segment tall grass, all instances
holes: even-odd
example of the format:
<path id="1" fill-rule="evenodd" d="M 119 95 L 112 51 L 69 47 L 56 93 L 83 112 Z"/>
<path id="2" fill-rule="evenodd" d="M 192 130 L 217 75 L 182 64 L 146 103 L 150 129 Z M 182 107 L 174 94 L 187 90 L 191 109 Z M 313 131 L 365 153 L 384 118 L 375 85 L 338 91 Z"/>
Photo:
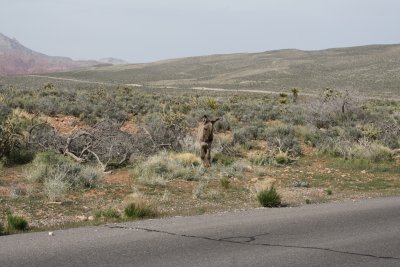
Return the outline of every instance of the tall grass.
<path id="1" fill-rule="evenodd" d="M 272 188 L 261 190 L 261 191 L 257 193 L 257 198 L 260 204 L 264 207 L 277 207 L 281 205 L 281 198 L 280 196 L 274 187 L 270 187 Z"/>
<path id="2" fill-rule="evenodd" d="M 162 152 L 150 157 L 142 163 L 136 166 L 134 173 L 140 183 L 151 185 L 164 185 L 167 181 L 176 179 L 191 180 L 197 180 L 200 174 L 200 170 L 201 166 L 199 166 L 200 162 L 198 158 L 194 155 L 190 153 L 177 154 Z"/>

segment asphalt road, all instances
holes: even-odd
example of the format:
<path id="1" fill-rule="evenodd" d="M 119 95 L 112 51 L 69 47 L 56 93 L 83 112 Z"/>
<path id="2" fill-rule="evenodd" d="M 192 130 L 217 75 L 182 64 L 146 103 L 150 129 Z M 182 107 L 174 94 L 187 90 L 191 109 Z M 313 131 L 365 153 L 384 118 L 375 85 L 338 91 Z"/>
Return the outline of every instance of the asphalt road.
<path id="1" fill-rule="evenodd" d="M 42 232 L 0 237 L 0 266 L 224 266 L 400 266 L 400 198 L 385 198 L 316 205 L 310 205 L 294 208 L 260 209 L 191 217 L 179 217 L 72 229 L 55 231 L 53 236 L 49 236 L 47 232 Z"/>

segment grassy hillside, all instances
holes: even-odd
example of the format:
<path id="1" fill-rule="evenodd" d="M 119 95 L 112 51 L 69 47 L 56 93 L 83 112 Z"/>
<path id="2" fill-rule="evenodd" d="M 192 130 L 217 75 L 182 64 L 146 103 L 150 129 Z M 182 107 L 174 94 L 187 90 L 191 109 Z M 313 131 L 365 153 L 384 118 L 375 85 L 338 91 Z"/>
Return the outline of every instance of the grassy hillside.
<path id="1" fill-rule="evenodd" d="M 138 64 L 92 68 L 56 74 L 59 77 L 129 84 L 142 84 L 154 86 L 200 87 L 211 87 L 235 89 L 255 89 L 279 91 L 296 87 L 305 92 L 312 92 L 319 91 L 327 87 L 353 89 L 370 95 L 389 96 L 400 93 L 400 45 L 373 45 L 369 46 L 331 49 L 318 51 L 283 50 L 249 54 L 216 55 L 169 60 L 145 64 Z"/>

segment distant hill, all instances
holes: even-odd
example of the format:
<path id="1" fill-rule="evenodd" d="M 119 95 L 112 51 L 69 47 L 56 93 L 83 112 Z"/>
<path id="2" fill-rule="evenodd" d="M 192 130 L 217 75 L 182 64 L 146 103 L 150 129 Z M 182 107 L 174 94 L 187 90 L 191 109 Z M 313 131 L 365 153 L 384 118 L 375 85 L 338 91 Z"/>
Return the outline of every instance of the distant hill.
<path id="1" fill-rule="evenodd" d="M 120 59 L 109 57 L 111 58 L 103 58 L 98 60 L 99 62 L 107 64 L 117 65 L 126 64 L 130 64 L 127 61 Z"/>
<path id="2" fill-rule="evenodd" d="M 203 56 L 168 60 L 145 64 L 135 64 L 90 68 L 64 73 L 57 74 L 57 76 L 86 80 L 110 82 L 110 81 L 128 84 L 140 84 L 154 86 L 193 87 L 204 87 L 271 90 L 278 91 L 287 90 L 296 87 L 303 91 L 319 91 L 327 87 L 336 88 L 348 88 L 367 93 L 380 94 L 389 96 L 394 93 L 400 94 L 400 45 L 374 45 L 345 48 L 339 48 L 316 51 L 304 51 L 291 49 L 252 53 Z"/>
<path id="3" fill-rule="evenodd" d="M 66 57 L 61 57 L 49 56 L 34 51 L 20 44 L 16 39 L 12 39 L 0 33 L 0 75 L 30 74 L 37 73 L 41 73 L 63 71 L 85 67 L 92 66 L 100 63 L 96 61 L 75 61 Z"/>

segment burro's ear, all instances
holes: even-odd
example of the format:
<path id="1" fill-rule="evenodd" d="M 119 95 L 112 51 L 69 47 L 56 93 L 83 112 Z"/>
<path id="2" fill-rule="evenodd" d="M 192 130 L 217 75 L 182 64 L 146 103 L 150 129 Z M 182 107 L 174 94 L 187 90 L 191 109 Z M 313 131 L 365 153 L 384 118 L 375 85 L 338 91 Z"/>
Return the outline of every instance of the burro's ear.
<path id="1" fill-rule="evenodd" d="M 204 124 L 207 123 L 208 119 L 206 115 L 205 114 L 202 118 L 202 121 Z"/>
<path id="2" fill-rule="evenodd" d="M 217 118 L 210 121 L 213 123 L 213 124 L 219 120 L 221 119 L 219 118 Z"/>

